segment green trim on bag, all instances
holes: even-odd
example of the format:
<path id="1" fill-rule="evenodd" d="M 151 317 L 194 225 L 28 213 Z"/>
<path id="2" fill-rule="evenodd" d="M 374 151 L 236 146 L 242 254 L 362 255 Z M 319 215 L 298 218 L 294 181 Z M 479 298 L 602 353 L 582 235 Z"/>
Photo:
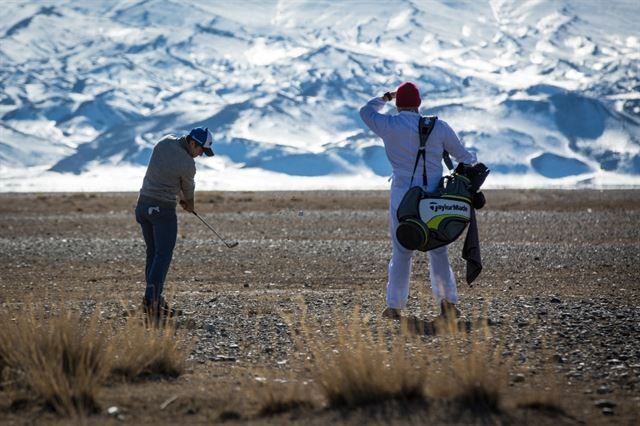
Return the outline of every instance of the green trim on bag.
<path id="1" fill-rule="evenodd" d="M 444 194 L 440 196 L 440 198 L 458 200 L 463 201 L 469 204 L 471 204 L 471 198 L 466 197 L 464 196 L 460 196 L 448 194 Z"/>
<path id="2" fill-rule="evenodd" d="M 416 224 L 424 231 L 426 236 L 428 236 L 428 230 L 424 223 L 422 221 L 414 219 L 415 218 L 411 218 L 404 220 L 407 222 L 415 223 Z"/>
<path id="3" fill-rule="evenodd" d="M 469 217 L 458 215 L 442 214 L 444 215 L 439 215 L 431 219 L 427 224 L 427 226 L 431 229 L 437 230 L 438 229 L 441 222 L 446 219 L 453 218 L 463 219 L 465 222 L 469 222 Z"/>
<path id="4" fill-rule="evenodd" d="M 424 239 L 425 241 L 423 246 L 422 247 L 426 246 L 429 240 L 429 231 L 427 227 L 422 221 L 411 218 L 405 220 L 405 222 L 410 222 L 416 224 L 423 231 Z"/>
<path id="5" fill-rule="evenodd" d="M 460 178 L 468 183 L 471 183 L 470 179 L 463 175 L 456 173 L 454 173 L 451 175 L 457 178 Z"/>

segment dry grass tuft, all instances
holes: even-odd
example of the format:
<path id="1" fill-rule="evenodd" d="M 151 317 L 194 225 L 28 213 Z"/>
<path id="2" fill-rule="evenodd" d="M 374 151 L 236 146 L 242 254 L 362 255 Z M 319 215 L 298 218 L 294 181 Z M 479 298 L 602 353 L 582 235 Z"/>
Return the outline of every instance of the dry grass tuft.
<path id="1" fill-rule="evenodd" d="M 367 324 L 367 319 L 360 317 L 359 311 L 355 310 L 349 323 L 338 324 L 335 338 L 318 337 L 323 333 L 312 333 L 304 321 L 301 325 L 301 346 L 309 349 L 311 363 L 310 368 L 314 377 L 314 381 L 318 383 L 330 407 L 352 407 L 394 400 L 407 401 L 425 401 L 424 388 L 426 370 L 416 357 L 419 351 L 415 351 L 415 339 L 407 333 L 387 333 L 380 327 L 375 334 Z"/>
<path id="2" fill-rule="evenodd" d="M 485 323 L 471 333 L 460 333 L 455 330 L 445 337 L 437 353 L 432 355 L 436 361 L 438 372 L 433 375 L 428 387 L 428 392 L 430 396 L 456 403 L 462 409 L 481 414 L 499 413 L 501 409 L 502 394 L 508 383 L 508 374 L 509 366 L 501 357 L 498 348 L 490 349 L 489 326 Z"/>
<path id="3" fill-rule="evenodd" d="M 526 410 L 530 410 L 545 414 L 552 417 L 571 417 L 564 408 L 562 403 L 566 401 L 566 395 L 560 388 L 557 380 L 558 374 L 558 366 L 557 362 L 554 358 L 556 344 L 550 343 L 550 339 L 556 340 L 553 335 L 551 336 L 542 336 L 541 341 L 541 358 L 552 362 L 543 362 L 541 365 L 535 366 L 536 373 L 541 380 L 541 388 L 534 389 L 532 388 L 522 391 L 515 400 L 515 407 Z"/>
<path id="4" fill-rule="evenodd" d="M 385 321 L 372 328 L 367 319 L 361 317 L 356 309 L 349 321 L 336 325 L 334 338 L 330 337 L 332 333 L 320 328 L 313 330 L 306 323 L 306 308 L 304 307 L 298 324 L 292 325 L 292 335 L 299 337 L 298 347 L 308 353 L 308 367 L 314 382 L 318 384 L 330 408 L 352 407 L 389 402 L 410 402 L 427 408 L 429 401 L 441 401 L 455 404 L 455 411 L 465 411 L 475 414 L 488 415 L 501 412 L 502 395 L 508 383 L 509 362 L 501 359 L 498 349 L 492 349 L 488 325 L 478 322 L 479 328 L 470 333 L 461 330 L 459 323 L 438 324 L 439 336 L 417 336 L 407 331 L 407 322 L 401 321 L 399 327 Z"/>
<path id="5" fill-rule="evenodd" d="M 116 333 L 110 341 L 113 355 L 111 374 L 116 377 L 120 377 L 126 380 L 134 380 L 148 378 L 178 377 L 186 368 L 186 355 L 189 351 L 186 347 L 186 340 L 176 333 L 175 322 L 169 321 L 157 327 L 147 327 L 143 318 L 135 317 L 130 317 L 123 329 Z"/>
<path id="6" fill-rule="evenodd" d="M 85 319 L 78 313 L 68 312 L 46 315 L 42 306 L 34 305 L 26 310 L 6 311 L 0 313 L 0 360 L 3 388 L 11 398 L 15 406 L 30 401 L 40 402 L 61 415 L 76 418 L 99 411 L 98 394 L 101 386 L 113 375 L 133 379 L 146 376 L 165 377 L 176 377 L 184 370 L 187 351 L 182 350 L 181 341 L 175 337 L 175 327 L 170 326 L 147 330 L 142 320 L 132 318 L 124 325 L 100 321 L 98 310 Z M 53 307 L 52 312 L 64 310 L 63 306 Z"/>
<path id="7" fill-rule="evenodd" d="M 567 414 L 563 407 L 562 407 L 556 402 L 546 398 L 544 399 L 534 399 L 526 401 L 519 402 L 517 405 L 518 408 L 525 409 L 534 410 L 542 412 L 552 416 L 567 416 Z"/>
<path id="8" fill-rule="evenodd" d="M 260 417 L 272 416 L 293 411 L 311 410 L 315 408 L 314 404 L 311 400 L 309 393 L 308 381 L 304 380 L 300 381 L 299 373 L 293 369 L 289 369 L 285 379 L 275 376 L 281 376 L 281 371 L 276 372 L 271 370 L 254 371 L 254 376 L 257 383 L 251 390 L 260 407 L 257 414 Z"/>
<path id="9" fill-rule="evenodd" d="M 314 405 L 309 401 L 298 398 L 292 395 L 269 392 L 263 401 L 258 414 L 260 416 L 271 416 L 281 414 L 287 412 L 296 410 L 313 409 Z"/>
<path id="10" fill-rule="evenodd" d="M 544 388 L 538 389 L 530 389 L 526 391 L 517 398 L 515 405 L 517 408 L 536 411 L 552 416 L 561 416 L 565 417 L 569 415 L 562 406 L 563 401 L 566 399 L 558 387 L 558 383 L 551 378 L 555 377 L 552 371 L 553 366 L 545 365 L 539 369 L 543 377 L 548 378 L 548 380 L 544 380 Z"/>
<path id="11" fill-rule="evenodd" d="M 0 329 L 0 357 L 4 366 L 4 377 L 8 379 L 16 401 L 27 399 L 27 395 L 32 395 L 59 414 L 75 417 L 99 411 L 97 396 L 100 385 L 108 373 L 108 341 L 100 331 L 97 316 L 93 316 L 88 320 L 82 320 L 78 314 L 67 313 L 51 318 L 37 318 L 33 311 L 25 311 L 13 316 L 6 312 L 0 313 L 0 323 L 4 324 Z"/>

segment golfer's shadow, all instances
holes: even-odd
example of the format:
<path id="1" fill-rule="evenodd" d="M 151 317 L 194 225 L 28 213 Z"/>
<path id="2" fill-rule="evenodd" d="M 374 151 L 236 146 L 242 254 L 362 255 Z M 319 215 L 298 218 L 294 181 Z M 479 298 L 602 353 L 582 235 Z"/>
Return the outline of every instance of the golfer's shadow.
<path id="1" fill-rule="evenodd" d="M 455 319 L 448 319 L 440 317 L 430 320 L 423 319 L 413 315 L 407 315 L 400 318 L 401 327 L 405 327 L 408 332 L 418 335 L 425 335 L 430 336 L 452 334 L 462 332 L 468 332 L 485 328 L 493 324 L 490 319 L 483 318 L 479 318 L 472 321 L 463 318 Z"/>

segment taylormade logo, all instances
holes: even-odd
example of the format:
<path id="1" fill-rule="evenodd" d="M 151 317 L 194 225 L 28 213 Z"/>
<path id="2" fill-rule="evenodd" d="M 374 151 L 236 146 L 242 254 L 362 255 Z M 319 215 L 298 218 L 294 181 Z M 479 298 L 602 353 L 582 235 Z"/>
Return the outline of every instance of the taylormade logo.
<path id="1" fill-rule="evenodd" d="M 465 205 L 453 204 L 438 204 L 434 202 L 431 202 L 429 206 L 430 209 L 435 212 L 450 211 L 458 211 L 467 212 L 469 208 Z"/>
<path id="2" fill-rule="evenodd" d="M 470 205 L 463 201 L 439 198 L 426 198 L 420 201 L 419 208 L 419 214 L 422 221 L 427 224 L 431 224 L 431 221 L 435 221 L 432 226 L 439 226 L 436 222 L 440 221 L 444 217 L 454 217 L 458 219 L 467 221 L 470 219 L 471 211 Z"/>

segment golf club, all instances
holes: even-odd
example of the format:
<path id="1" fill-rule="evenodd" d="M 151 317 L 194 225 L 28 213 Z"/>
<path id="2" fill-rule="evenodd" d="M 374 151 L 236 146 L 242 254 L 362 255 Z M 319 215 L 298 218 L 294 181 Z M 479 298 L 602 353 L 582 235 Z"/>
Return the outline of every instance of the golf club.
<path id="1" fill-rule="evenodd" d="M 229 243 L 222 238 L 218 232 L 217 232 L 200 216 L 194 211 L 192 213 L 197 217 L 204 224 L 220 239 L 228 248 L 232 248 L 237 246 L 238 242 L 236 241 Z"/>

